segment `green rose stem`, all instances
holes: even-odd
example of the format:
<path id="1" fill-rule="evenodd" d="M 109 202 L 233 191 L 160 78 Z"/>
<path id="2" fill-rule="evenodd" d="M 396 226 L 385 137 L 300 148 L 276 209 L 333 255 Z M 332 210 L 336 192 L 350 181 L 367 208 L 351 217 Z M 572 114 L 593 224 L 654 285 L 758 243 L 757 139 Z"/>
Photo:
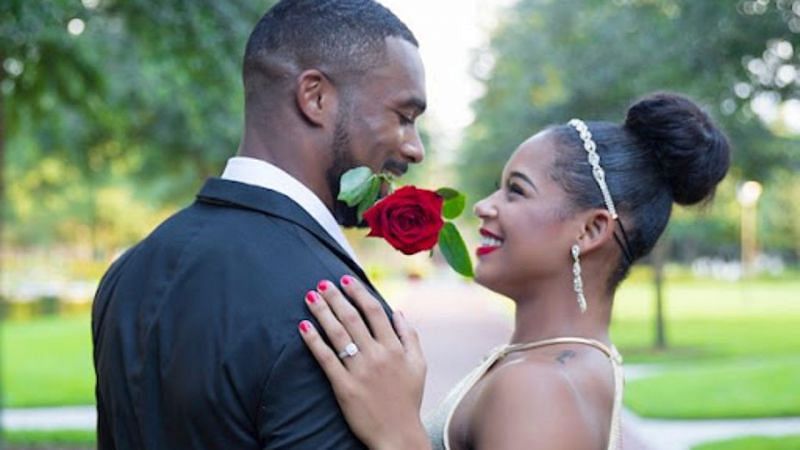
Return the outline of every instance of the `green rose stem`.
<path id="1" fill-rule="evenodd" d="M 351 207 L 357 207 L 358 220 L 362 221 L 364 212 L 376 202 L 380 193 L 380 188 L 383 183 L 387 183 L 391 190 L 393 179 L 391 175 L 384 173 L 376 174 L 372 172 L 370 168 L 364 166 L 348 170 L 342 177 L 340 183 L 340 191 L 337 199 L 344 202 Z"/>

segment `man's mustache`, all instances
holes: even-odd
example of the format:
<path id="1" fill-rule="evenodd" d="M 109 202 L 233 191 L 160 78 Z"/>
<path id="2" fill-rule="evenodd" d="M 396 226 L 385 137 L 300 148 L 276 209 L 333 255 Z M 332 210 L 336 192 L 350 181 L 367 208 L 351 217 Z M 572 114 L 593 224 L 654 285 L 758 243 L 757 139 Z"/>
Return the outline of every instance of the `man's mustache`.
<path id="1" fill-rule="evenodd" d="M 391 173 L 399 175 L 404 175 L 408 170 L 409 165 L 405 162 L 398 161 L 392 160 L 388 160 L 384 165 L 382 171 Z"/>

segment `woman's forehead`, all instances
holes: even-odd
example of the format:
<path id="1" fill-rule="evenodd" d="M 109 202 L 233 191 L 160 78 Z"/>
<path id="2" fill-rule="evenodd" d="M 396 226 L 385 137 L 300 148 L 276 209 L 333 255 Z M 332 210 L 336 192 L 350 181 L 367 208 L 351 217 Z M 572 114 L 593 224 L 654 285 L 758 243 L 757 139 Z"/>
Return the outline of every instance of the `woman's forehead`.
<path id="1" fill-rule="evenodd" d="M 504 174 L 510 171 L 537 172 L 545 168 L 550 167 L 554 155 L 552 134 L 544 130 L 527 139 L 516 149 L 509 159 L 504 170 Z"/>

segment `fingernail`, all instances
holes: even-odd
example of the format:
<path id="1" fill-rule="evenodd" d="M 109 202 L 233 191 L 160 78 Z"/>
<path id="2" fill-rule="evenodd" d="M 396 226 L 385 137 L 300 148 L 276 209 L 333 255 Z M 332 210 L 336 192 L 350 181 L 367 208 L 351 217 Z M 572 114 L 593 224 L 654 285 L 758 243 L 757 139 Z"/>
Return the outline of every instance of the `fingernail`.
<path id="1" fill-rule="evenodd" d="M 328 282 L 325 280 L 319 282 L 317 287 L 319 291 L 323 292 L 327 290 L 328 288 Z"/>
<path id="2" fill-rule="evenodd" d="M 341 284 L 344 286 L 348 286 L 353 283 L 354 279 L 350 276 L 348 275 L 344 275 L 341 279 Z"/>
<path id="3" fill-rule="evenodd" d="M 303 320 L 305 321 L 301 321 L 298 328 L 302 333 L 306 333 L 311 329 L 311 325 L 309 321 Z"/>
<path id="4" fill-rule="evenodd" d="M 309 291 L 306 296 L 306 300 L 309 304 L 313 304 L 316 303 L 317 299 L 317 295 L 316 292 L 312 291 Z"/>

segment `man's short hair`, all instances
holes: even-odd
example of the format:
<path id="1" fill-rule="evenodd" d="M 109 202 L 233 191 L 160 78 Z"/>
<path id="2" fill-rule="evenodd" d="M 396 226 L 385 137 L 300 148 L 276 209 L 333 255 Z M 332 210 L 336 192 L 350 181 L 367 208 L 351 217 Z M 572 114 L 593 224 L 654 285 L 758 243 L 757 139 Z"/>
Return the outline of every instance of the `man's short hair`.
<path id="1" fill-rule="evenodd" d="M 243 69 L 245 82 L 250 74 L 258 74 L 271 78 L 280 75 L 269 68 L 289 65 L 299 71 L 314 68 L 325 70 L 327 75 L 344 76 L 362 73 L 379 64 L 385 55 L 385 38 L 398 37 L 418 47 L 418 43 L 410 30 L 389 10 L 373 0 L 281 0 L 262 17 L 252 32 L 246 46 Z"/>

